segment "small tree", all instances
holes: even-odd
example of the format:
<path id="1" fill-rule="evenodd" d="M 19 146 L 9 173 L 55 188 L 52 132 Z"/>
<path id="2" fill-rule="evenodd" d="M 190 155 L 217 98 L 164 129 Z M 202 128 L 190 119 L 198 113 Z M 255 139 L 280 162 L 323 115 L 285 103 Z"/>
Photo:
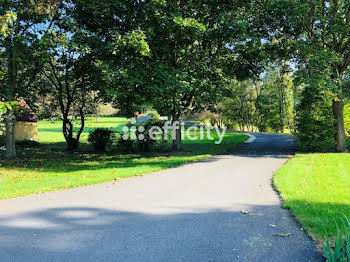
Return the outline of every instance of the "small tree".
<path id="1" fill-rule="evenodd" d="M 69 2 L 59 10 L 57 26 L 50 34 L 47 39 L 47 43 L 49 46 L 46 58 L 46 63 L 43 74 L 50 84 L 49 89 L 44 90 L 48 93 L 50 93 L 56 102 L 56 106 L 60 109 L 61 116 L 63 121 L 62 130 L 69 150 L 77 150 L 80 138 L 85 126 L 85 115 L 100 101 L 99 94 L 99 89 L 103 86 L 102 76 L 102 72 L 99 67 L 97 59 L 86 44 L 84 34 L 76 24 L 74 19 L 70 15 Z M 75 126 L 74 119 L 80 121 L 78 129 Z"/>
<path id="2" fill-rule="evenodd" d="M 80 138 L 85 126 L 85 117 L 87 112 L 89 112 L 89 107 L 94 106 L 98 103 L 99 99 L 96 80 L 100 71 L 91 59 L 73 48 L 68 47 L 64 52 L 58 55 L 54 54 L 50 54 L 49 62 L 44 72 L 45 76 L 51 81 L 52 94 L 55 98 L 60 111 L 63 122 L 62 130 L 69 150 L 74 150 L 78 148 Z M 75 119 L 81 120 L 79 127 L 76 131 L 74 124 Z"/>

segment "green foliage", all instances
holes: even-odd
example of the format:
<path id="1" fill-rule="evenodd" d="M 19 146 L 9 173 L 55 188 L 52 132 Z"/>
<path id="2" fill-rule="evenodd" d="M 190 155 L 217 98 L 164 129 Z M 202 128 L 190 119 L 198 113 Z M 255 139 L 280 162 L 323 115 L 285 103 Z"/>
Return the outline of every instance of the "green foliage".
<path id="1" fill-rule="evenodd" d="M 219 100 L 227 85 L 225 85 L 239 74 L 239 78 L 247 78 L 252 75 L 259 72 L 259 64 L 262 58 L 256 51 L 262 49 L 261 41 L 256 37 L 254 29 L 248 34 L 249 22 L 245 19 L 251 7 L 245 1 L 237 0 L 234 4 L 223 1 L 213 1 L 209 3 L 197 1 L 144 1 L 138 2 L 120 1 L 116 3 L 105 0 L 97 2 L 90 0 L 79 0 L 77 4 L 77 19 L 83 22 L 92 34 L 97 34 L 102 41 L 101 57 L 107 67 L 110 84 L 107 94 L 115 101 L 120 109 L 130 115 L 146 104 L 150 105 L 163 115 L 172 116 L 177 119 L 183 114 L 191 110 L 202 110 Z"/>
<path id="2" fill-rule="evenodd" d="M 148 44 L 146 40 L 146 36 L 143 31 L 139 30 L 135 30 L 131 32 L 128 32 L 124 35 L 117 35 L 116 38 L 113 54 L 116 55 L 121 55 L 121 52 L 139 54 L 142 56 L 150 56 L 151 52 Z"/>
<path id="3" fill-rule="evenodd" d="M 256 97 L 253 85 L 249 82 L 240 82 L 233 86 L 232 92 L 230 96 L 225 98 L 222 103 L 219 107 L 219 111 L 223 118 L 225 124 L 230 122 L 234 125 L 238 125 L 241 131 L 244 131 L 247 127 L 250 131 L 255 126 L 256 122 L 256 110 L 254 102 Z"/>
<path id="4" fill-rule="evenodd" d="M 18 104 L 16 101 L 8 102 L 4 102 L 0 101 L 0 136 L 3 135 L 4 129 L 5 131 L 5 127 L 4 122 L 3 124 L 5 114 L 9 111 L 18 112 L 19 110 Z"/>
<path id="5" fill-rule="evenodd" d="M 277 17 L 275 17 L 277 23 L 273 23 L 277 32 L 273 34 L 285 49 L 296 62 L 296 67 L 299 78 L 298 83 L 306 86 L 310 89 L 315 88 L 314 92 L 308 91 L 308 96 L 315 95 L 315 100 L 317 100 L 319 86 L 327 87 L 329 91 L 334 93 L 334 97 L 330 96 L 322 97 L 325 99 L 334 99 L 334 104 L 339 106 L 330 107 L 329 101 L 319 102 L 321 109 L 312 108 L 312 105 L 308 106 L 312 117 L 306 117 L 307 112 L 302 107 L 301 118 L 299 118 L 300 130 L 308 133 L 304 135 L 300 133 L 303 143 L 307 143 L 303 136 L 308 136 L 311 141 L 311 145 L 302 145 L 304 149 L 311 150 L 326 150 L 332 136 L 333 140 L 337 142 L 337 151 L 346 152 L 345 139 L 345 133 L 342 125 L 343 113 L 341 105 L 344 94 L 349 87 L 345 85 L 345 76 L 349 73 L 350 59 L 348 51 L 350 40 L 349 34 L 350 24 L 350 4 L 346 1 L 323 1 L 319 0 L 295 1 L 283 0 L 281 1 L 271 1 L 271 7 L 276 10 Z M 335 119 L 334 132 L 329 131 L 332 123 L 331 117 Z M 329 113 L 330 109 L 334 111 L 333 116 Z M 310 121 L 309 127 L 306 127 L 307 123 L 306 121 Z M 310 126 L 320 124 L 317 128 Z M 318 139 L 324 141 L 317 144 Z M 314 101 L 310 102 L 315 106 Z M 322 132 L 322 128 L 327 129 Z M 283 51 L 280 55 L 284 56 Z M 321 124 L 325 124 L 324 128 Z M 335 137 L 332 133 L 336 133 Z M 315 134 L 320 131 L 320 134 Z"/>
<path id="6" fill-rule="evenodd" d="M 46 35 L 53 24 L 54 16 L 57 10 L 59 3 L 51 0 L 23 1 L 8 0 L 0 2 L 0 81 L 1 98 L 5 97 L 7 101 L 15 101 L 16 95 L 27 98 L 31 96 L 30 92 L 38 92 L 32 85 L 42 67 L 43 57 L 45 55 L 47 44 Z M 13 68 L 9 67 L 12 62 Z"/>
<path id="7" fill-rule="evenodd" d="M 99 60 L 97 59 L 95 51 L 87 44 L 89 40 L 72 16 L 70 1 L 63 2 L 56 15 L 58 22 L 54 29 L 49 31 L 44 39 L 47 41 L 47 51 L 45 55 L 44 67 L 42 73 L 42 80 L 47 84 L 39 86 L 42 88 L 42 93 L 46 94 L 52 98 L 52 105 L 53 109 L 59 109 L 60 116 L 63 120 L 63 126 L 62 130 L 69 150 L 74 150 L 78 147 L 81 135 L 85 127 L 84 122 L 86 115 L 92 114 L 97 111 L 98 104 L 101 102 L 101 94 L 105 85 L 103 69 Z M 80 122 L 73 120 L 79 118 Z"/>
<path id="8" fill-rule="evenodd" d="M 263 78 L 258 81 L 249 81 L 233 82 L 231 92 L 223 101 L 219 107 L 219 111 L 222 115 L 224 119 L 224 123 L 228 126 L 237 126 L 242 130 L 247 129 L 253 131 L 257 129 L 262 132 L 266 132 L 270 131 L 283 133 L 285 128 L 293 131 L 295 123 L 295 104 L 294 99 L 297 95 L 297 91 L 293 84 L 291 74 L 289 71 L 281 66 L 276 65 L 275 67 L 270 67 Z"/>
<path id="9" fill-rule="evenodd" d="M 262 87 L 256 92 L 258 92 L 255 104 L 257 111 L 257 126 L 260 131 L 265 131 L 270 130 L 283 133 L 285 128 L 293 131 L 295 127 L 295 100 L 298 95 L 297 90 L 293 85 L 292 76 L 285 64 L 278 67 L 269 69 L 263 80 Z"/>
<path id="10" fill-rule="evenodd" d="M 277 90 L 276 86 L 265 85 L 262 88 L 256 100 L 256 106 L 258 113 L 257 128 L 258 126 L 259 131 L 264 132 L 271 130 L 274 132 L 280 132 L 285 126 L 285 120 L 284 115 L 282 110 L 279 109 L 283 108 L 284 110 L 284 105 L 280 105 L 280 101 Z"/>
<path id="11" fill-rule="evenodd" d="M 224 127 L 223 126 L 223 122 L 222 115 L 218 113 L 220 113 L 220 109 L 223 109 L 220 107 L 216 108 L 212 108 L 211 111 L 207 110 L 202 111 L 189 114 L 185 115 L 184 118 L 186 120 L 192 121 L 198 123 L 196 122 L 201 122 L 205 124 L 208 124 L 212 126 L 216 126 L 220 128 Z M 226 121 L 225 123 L 227 127 L 228 126 Z M 232 130 L 234 129 L 232 128 L 228 128 Z"/>
<path id="12" fill-rule="evenodd" d="M 307 54 L 308 66 L 300 69 L 297 74 L 295 81 L 296 85 L 302 87 L 301 100 L 297 107 L 297 136 L 299 140 L 300 149 L 303 151 L 320 152 L 334 151 L 335 147 L 335 139 L 336 133 L 334 115 L 332 108 L 332 101 L 336 98 L 337 82 L 331 75 L 332 71 L 328 64 L 331 58 L 327 52 L 315 50 L 315 54 Z"/>
<path id="13" fill-rule="evenodd" d="M 15 112 L 19 110 L 18 104 L 17 101 L 5 102 L 1 102 L 0 100 L 0 115 L 2 115 L 6 114 L 7 111 L 11 111 Z"/>
<path id="14" fill-rule="evenodd" d="M 118 139 L 116 144 L 117 146 L 117 150 L 118 150 L 124 153 L 135 153 L 136 151 L 136 142 L 134 140 L 128 139 L 123 139 L 123 135 L 126 133 L 119 133 L 120 137 Z"/>
<path id="15" fill-rule="evenodd" d="M 307 86 L 302 92 L 302 99 L 297 109 L 297 136 L 299 140 L 300 151 L 325 152 L 334 150 L 335 140 L 335 136 L 334 121 L 332 109 L 332 100 L 334 95 L 327 87 L 321 86 Z"/>
<path id="16" fill-rule="evenodd" d="M 165 121 L 160 120 L 156 118 L 154 118 L 142 123 L 137 123 L 135 127 L 136 131 L 129 129 L 128 133 L 120 133 L 120 137 L 117 143 L 118 148 L 124 152 L 132 153 L 137 152 L 149 152 L 154 150 L 157 143 L 157 140 L 152 139 L 150 135 L 150 130 L 154 127 L 158 127 L 162 129 L 164 125 Z M 163 141 L 163 137 L 159 137 L 158 141 Z M 124 139 L 122 135 L 126 135 L 128 139 Z"/>
<path id="17" fill-rule="evenodd" d="M 15 20 L 16 22 L 17 17 L 15 12 L 13 11 L 6 11 L 5 14 L 1 15 L 0 18 L 0 38 L 1 38 L 5 39 L 8 35 L 13 34 L 13 30 L 12 30 Z"/>
<path id="18" fill-rule="evenodd" d="M 323 251 L 326 258 L 328 262 L 346 262 L 350 261 L 350 222 L 348 218 L 344 215 L 345 219 L 345 223 L 342 227 L 338 227 L 338 232 L 334 243 L 334 247 L 331 246 L 329 238 L 326 238 L 326 244 L 322 246 Z"/>
<path id="19" fill-rule="evenodd" d="M 0 1 L 0 92 L 0 98 L 6 101 L 14 101 L 19 97 L 32 97 L 31 91 L 38 92 L 32 85 L 42 68 L 43 56 L 46 50 L 45 45 L 45 37 L 48 30 L 53 24 L 54 15 L 60 3 L 57 1 L 46 0 L 28 1 L 5 0 L 7 1 Z M 6 157 L 11 158 L 16 157 L 15 138 L 15 132 L 7 132 Z M 10 126 L 14 126 L 15 117 L 8 115 L 7 120 Z"/>
<path id="20" fill-rule="evenodd" d="M 164 125 L 165 121 L 161 121 L 158 119 L 152 119 L 140 125 L 142 126 L 144 131 L 140 132 L 140 126 L 137 128 L 136 133 L 136 137 L 139 138 L 136 143 L 138 152 L 148 152 L 152 150 L 152 149 L 155 145 L 157 141 L 150 138 L 150 129 L 156 126 L 162 128 Z M 140 140 L 140 136 L 144 138 Z"/>
<path id="21" fill-rule="evenodd" d="M 348 102 L 347 102 L 344 107 L 344 118 L 345 130 L 348 135 L 350 135 L 350 103 Z"/>
<path id="22" fill-rule="evenodd" d="M 95 150 L 101 152 L 106 151 L 107 147 L 111 146 L 113 142 L 114 136 L 114 134 L 112 130 L 103 128 L 97 128 L 92 132 L 90 133 L 88 138 L 88 142 L 92 144 Z"/>

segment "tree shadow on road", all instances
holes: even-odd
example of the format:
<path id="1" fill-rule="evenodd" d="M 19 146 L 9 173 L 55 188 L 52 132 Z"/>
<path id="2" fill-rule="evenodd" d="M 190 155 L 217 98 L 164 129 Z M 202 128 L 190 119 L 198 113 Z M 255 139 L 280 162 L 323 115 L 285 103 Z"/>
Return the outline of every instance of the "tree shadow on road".
<path id="1" fill-rule="evenodd" d="M 321 256 L 317 253 L 314 245 L 306 235 L 300 231 L 298 225 L 289 216 L 288 212 L 277 206 L 250 206 L 245 208 L 251 213 L 243 215 L 240 211 L 220 210 L 191 210 L 179 207 L 165 207 L 152 213 L 129 212 L 120 210 L 85 207 L 71 207 L 51 208 L 7 216 L 0 216 L 0 257 L 6 261 L 182 261 L 239 261 L 270 261 L 321 261 Z M 273 236 L 274 233 L 285 233 L 292 232 L 292 236 L 287 238 Z M 269 227 L 269 224 L 275 224 L 276 228 Z"/>

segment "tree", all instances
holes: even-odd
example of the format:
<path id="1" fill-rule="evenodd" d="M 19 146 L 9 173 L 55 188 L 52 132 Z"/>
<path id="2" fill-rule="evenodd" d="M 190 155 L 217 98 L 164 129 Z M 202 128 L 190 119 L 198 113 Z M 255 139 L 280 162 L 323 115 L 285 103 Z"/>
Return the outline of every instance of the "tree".
<path id="1" fill-rule="evenodd" d="M 275 63 L 268 68 L 265 75 L 262 80 L 262 84 L 260 88 L 257 92 L 256 105 L 258 117 L 258 121 L 257 125 L 260 131 L 265 131 L 269 128 L 276 132 L 284 133 L 284 130 L 287 126 L 292 132 L 294 129 L 296 89 L 293 84 L 293 78 L 292 80 L 290 69 L 286 63 L 279 64 Z"/>
<path id="2" fill-rule="evenodd" d="M 259 52 L 263 44 L 254 35 L 254 31 L 248 34 L 249 21 L 247 19 L 247 13 L 250 7 L 250 2 L 237 0 L 228 2 L 223 1 L 120 1 L 111 3 L 103 1 L 98 3 L 90 0 L 81 0 L 76 2 L 81 16 L 80 18 L 89 29 L 103 37 L 103 41 L 114 47 L 114 55 L 108 62 L 111 67 L 111 74 L 116 77 L 111 90 L 120 107 L 134 108 L 149 103 L 161 114 L 171 116 L 173 121 L 178 121 L 183 114 L 191 110 L 203 109 L 217 101 L 230 80 L 235 77 L 245 78 L 258 72 L 258 65 L 261 59 Z M 178 128 L 176 138 L 173 144 L 174 150 L 179 150 L 181 146 L 181 133 Z M 95 13 L 92 19 L 87 14 Z M 109 21 L 106 25 L 102 21 Z"/>
<path id="3" fill-rule="evenodd" d="M 230 95 L 226 96 L 222 103 L 219 107 L 219 111 L 223 117 L 225 124 L 231 127 L 238 126 L 241 131 L 249 130 L 250 131 L 254 131 L 254 129 L 257 125 L 257 112 L 255 104 L 256 96 L 257 96 L 256 92 L 255 85 L 252 81 L 243 81 L 241 82 L 234 82 L 231 90 Z"/>
<path id="4" fill-rule="evenodd" d="M 332 111 L 332 99 L 334 98 L 334 94 L 329 89 L 326 85 L 319 85 L 318 80 L 316 85 L 309 84 L 304 87 L 302 93 L 302 98 L 297 108 L 297 119 L 298 131 L 297 135 L 301 150 L 315 152 L 313 151 L 329 152 L 334 146 L 334 139 L 335 135 L 334 122 Z"/>
<path id="5" fill-rule="evenodd" d="M 57 16 L 56 27 L 48 34 L 47 41 L 49 45 L 43 71 L 43 75 L 50 84 L 48 89 L 44 91 L 53 97 L 54 105 L 59 108 L 63 122 L 62 127 L 63 134 L 69 150 L 77 150 L 80 138 L 85 126 L 85 117 L 87 113 L 92 112 L 92 107 L 97 107 L 97 104 L 100 100 L 100 91 L 103 86 L 103 74 L 95 54 L 86 43 L 86 34 L 77 25 L 69 10 L 71 6 L 67 1 L 60 9 Z M 75 125 L 80 126 L 77 129 Z"/>
<path id="6" fill-rule="evenodd" d="M 4 0 L 0 4 L 0 27 L 1 31 L 0 36 L 1 40 L 0 45 L 0 72 L 3 83 L 0 84 L 2 98 L 11 103 L 15 101 L 18 95 L 23 95 L 27 89 L 33 82 L 40 69 L 41 64 L 40 59 L 43 53 L 42 46 L 41 37 L 47 33 L 49 28 L 52 26 L 57 5 L 57 1 L 42 0 L 36 1 L 24 0 L 26 1 Z M 16 156 L 15 141 L 15 116 L 13 110 L 8 110 L 5 116 L 6 130 L 6 152 L 5 157 L 12 158 Z"/>
<path id="7" fill-rule="evenodd" d="M 323 86 L 327 82 L 327 88 L 334 93 L 332 103 L 333 117 L 335 121 L 335 125 L 337 150 L 340 152 L 347 152 L 344 127 L 343 106 L 343 93 L 345 90 L 344 79 L 349 70 L 350 60 L 350 38 L 349 34 L 350 26 L 350 6 L 348 1 L 341 1 L 335 0 L 329 1 L 319 0 L 297 1 L 286 0 L 282 1 L 270 1 L 266 8 L 277 12 L 271 11 L 275 21 L 269 23 L 275 27 L 273 34 L 279 42 L 278 36 L 281 36 L 282 42 L 293 49 L 299 71 L 303 72 L 302 78 L 308 83 L 313 82 L 313 87 L 317 89 Z M 321 71 L 323 75 L 320 77 Z"/>
<path id="8" fill-rule="evenodd" d="M 293 131 L 295 119 L 295 104 L 294 99 L 296 96 L 291 73 L 286 69 L 289 67 L 284 68 L 276 64 L 269 66 L 260 78 L 237 82 L 233 82 L 231 92 L 227 93 L 224 100 L 219 107 L 221 113 L 225 120 L 225 124 L 232 127 L 237 126 L 243 131 L 247 129 L 253 132 L 256 128 L 261 132 L 266 132 L 271 131 L 284 133 L 286 127 Z"/>

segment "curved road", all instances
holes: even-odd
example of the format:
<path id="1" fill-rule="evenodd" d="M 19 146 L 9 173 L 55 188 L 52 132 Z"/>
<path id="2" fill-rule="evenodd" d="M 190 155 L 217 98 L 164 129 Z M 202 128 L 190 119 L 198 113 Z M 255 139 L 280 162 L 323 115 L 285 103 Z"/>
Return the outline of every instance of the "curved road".
<path id="1" fill-rule="evenodd" d="M 253 143 L 240 146 L 229 154 L 217 156 L 205 160 L 141 177 L 126 179 L 116 183 L 109 183 L 0 201 L 0 261 L 36 261 L 190 261 L 274 261 L 279 262 L 300 261 L 323 261 L 314 244 L 300 228 L 286 210 L 281 209 L 278 196 L 271 186 L 272 174 L 288 159 L 288 155 L 293 154 L 295 143 L 289 135 L 254 134 L 257 138 Z"/>

